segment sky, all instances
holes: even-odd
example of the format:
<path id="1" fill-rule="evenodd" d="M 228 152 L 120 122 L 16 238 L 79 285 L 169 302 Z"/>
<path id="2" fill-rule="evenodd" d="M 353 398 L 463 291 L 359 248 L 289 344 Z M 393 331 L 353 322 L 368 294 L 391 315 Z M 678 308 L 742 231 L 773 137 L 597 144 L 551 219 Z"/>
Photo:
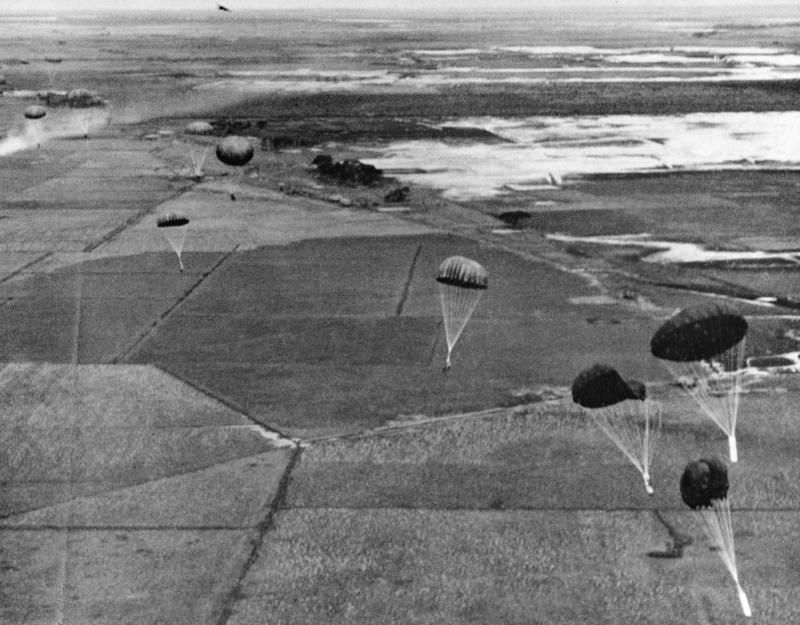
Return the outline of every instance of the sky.
<path id="1" fill-rule="evenodd" d="M 221 2 L 233 10 L 257 9 L 346 8 L 362 9 L 369 8 L 379 10 L 403 8 L 425 7 L 434 10 L 450 10 L 484 8 L 498 10 L 520 10 L 545 5 L 557 6 L 566 4 L 598 7 L 653 6 L 653 0 L 428 0 L 424 2 L 406 2 L 398 4 L 397 0 L 221 0 Z M 90 11 L 111 9 L 150 10 L 202 10 L 206 8 L 214 11 L 217 0 L 0 0 L 0 19 L 4 13 L 56 12 L 82 10 Z M 703 5 L 720 7 L 733 6 L 758 6 L 763 4 L 786 6 L 797 5 L 797 0 L 768 0 L 761 2 L 754 0 L 658 0 L 658 7 Z"/>

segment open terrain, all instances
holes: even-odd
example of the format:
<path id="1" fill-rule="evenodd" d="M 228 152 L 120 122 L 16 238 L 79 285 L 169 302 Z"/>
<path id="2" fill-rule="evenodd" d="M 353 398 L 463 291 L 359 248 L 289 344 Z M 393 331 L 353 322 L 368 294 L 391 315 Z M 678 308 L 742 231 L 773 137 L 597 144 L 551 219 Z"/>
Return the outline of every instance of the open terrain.
<path id="1" fill-rule="evenodd" d="M 18 90 L 86 86 L 109 100 L 110 118 L 92 125 L 87 137 L 54 133 L 0 159 L 0 621 L 18 625 L 342 623 L 742 623 L 733 584 L 678 495 L 679 476 L 688 459 L 727 452 L 726 438 L 673 384 L 648 349 L 651 334 L 677 307 L 719 296 L 732 297 L 750 321 L 749 356 L 797 351 L 798 267 L 783 263 L 660 264 L 648 262 L 646 249 L 549 238 L 650 233 L 659 240 L 692 242 L 715 249 L 796 249 L 796 173 L 779 171 L 711 172 L 589 178 L 554 189 L 473 202 L 451 202 L 432 189 L 413 185 L 403 202 L 385 199 L 400 183 L 389 175 L 370 186 L 339 185 L 310 166 L 316 155 L 368 159 L 373 147 L 399 137 L 432 138 L 430 122 L 461 115 L 514 115 L 532 107 L 549 114 L 713 110 L 732 89 L 742 110 L 795 107 L 794 83 L 605 89 L 592 107 L 563 86 L 498 94 L 480 86 L 424 95 L 310 94 L 257 97 L 195 89 L 200 83 L 256 68 L 388 67 L 409 47 L 445 47 L 481 30 L 476 22 L 436 23 L 412 33 L 328 22 L 297 40 L 304 23 L 289 17 L 266 38 L 251 25 L 236 38 L 203 19 L 192 35 L 169 38 L 143 20 L 27 25 L 21 33 L 3 31 L 0 52 L 6 78 Z M 740 578 L 753 606 L 753 623 L 796 623 L 799 506 L 796 408 L 800 386 L 796 374 L 762 376 L 747 375 L 738 430 L 740 461 L 729 470 Z M 653 467 L 654 496 L 646 496 L 640 475 L 569 396 L 575 373 L 598 361 L 648 383 L 648 393 L 664 405 Z M 445 349 L 435 272 L 442 259 L 455 253 L 477 259 L 489 270 L 490 286 L 454 351 L 452 370 L 442 374 Z M 255 158 L 242 172 L 223 165 L 212 154 L 219 136 L 190 137 L 182 131 L 196 117 L 214 122 L 217 136 L 234 129 L 253 138 Z M 173 211 L 189 217 L 182 272 L 155 219 Z M 0 117 L 7 139 L 22 133 L 21 111 L 34 97 L 0 96 Z M 796 33 L 789 26 L 749 32 L 747 44 L 791 43 Z M 63 61 L 52 76 L 43 62 L 52 28 Z M 500 20 L 508 44 L 527 42 L 524 29 Z M 194 178 L 189 154 L 210 147 L 201 177 Z M 498 140 L 463 129 L 442 140 Z M 499 217 L 509 210 L 526 213 L 512 225 Z M 542 35 L 541 43 L 564 42 L 564 34 Z M 741 33 L 727 33 L 717 43 L 741 42 Z M 292 139 L 286 147 L 271 148 L 275 137 Z M 780 297 L 779 305 L 765 306 L 758 297 Z"/>

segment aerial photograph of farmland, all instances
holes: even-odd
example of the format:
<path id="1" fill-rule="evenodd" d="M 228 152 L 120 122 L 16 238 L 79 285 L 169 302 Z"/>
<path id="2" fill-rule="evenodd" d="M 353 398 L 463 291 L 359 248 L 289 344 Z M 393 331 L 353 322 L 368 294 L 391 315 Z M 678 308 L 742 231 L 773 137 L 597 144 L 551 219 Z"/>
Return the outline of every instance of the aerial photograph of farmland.
<path id="1" fill-rule="evenodd" d="M 792 625 L 800 623 L 800 70 L 800 11 L 795 1 L 497 0 L 298 0 L 2 0 L 0 8 L 0 625 Z"/>

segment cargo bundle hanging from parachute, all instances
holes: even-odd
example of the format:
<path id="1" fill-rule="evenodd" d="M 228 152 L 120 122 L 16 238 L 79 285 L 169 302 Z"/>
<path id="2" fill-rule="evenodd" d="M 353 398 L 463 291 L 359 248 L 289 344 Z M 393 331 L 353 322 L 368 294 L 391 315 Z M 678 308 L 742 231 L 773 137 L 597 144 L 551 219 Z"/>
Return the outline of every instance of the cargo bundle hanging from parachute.
<path id="1" fill-rule="evenodd" d="M 439 284 L 440 297 L 447 348 L 447 354 L 444 372 L 451 368 L 451 354 L 455 345 L 488 286 L 488 273 L 480 264 L 473 260 L 460 256 L 453 256 L 444 260 L 440 265 L 436 279 Z"/>
<path id="2" fill-rule="evenodd" d="M 693 398 L 703 412 L 728 436 L 730 462 L 737 462 L 736 424 L 739 410 L 739 400 L 748 326 L 747 322 L 734 306 L 720 302 L 707 302 L 685 308 L 663 323 L 653 336 L 650 343 L 652 355 L 661 360 L 686 393 Z"/>
<path id="3" fill-rule="evenodd" d="M 248 163 L 252 158 L 254 154 L 253 146 L 247 138 L 239 136 L 229 136 L 222 140 L 216 147 L 216 155 L 219 161 L 231 167 L 242 167 Z M 235 201 L 236 199 L 233 189 L 233 181 L 229 179 L 229 192 L 231 200 Z"/>
<path id="4" fill-rule="evenodd" d="M 583 407 L 606 435 L 636 468 L 642 476 L 647 494 L 652 495 L 654 491 L 650 482 L 650 471 L 653 455 L 653 450 L 661 425 L 661 404 L 647 397 L 645 385 L 641 382 L 624 380 L 614 368 L 601 364 L 595 364 L 579 373 L 572 385 L 572 393 L 573 401 Z"/>
<path id="5" fill-rule="evenodd" d="M 692 510 L 696 521 L 702 528 L 707 537 L 717 551 L 735 584 L 743 614 L 747 617 L 751 617 L 751 609 L 748 598 L 739 582 L 735 553 L 730 504 L 728 497 L 729 482 L 727 468 L 723 461 L 715 457 L 710 459 L 702 459 L 691 462 L 686 466 L 680 481 L 680 491 L 683 501 Z"/>
<path id="6" fill-rule="evenodd" d="M 157 218 L 156 224 L 158 229 L 162 232 L 172 248 L 178 256 L 180 273 L 184 271 L 184 266 L 182 262 L 182 252 L 186 234 L 188 227 L 189 219 L 181 215 L 175 214 L 167 214 Z"/>

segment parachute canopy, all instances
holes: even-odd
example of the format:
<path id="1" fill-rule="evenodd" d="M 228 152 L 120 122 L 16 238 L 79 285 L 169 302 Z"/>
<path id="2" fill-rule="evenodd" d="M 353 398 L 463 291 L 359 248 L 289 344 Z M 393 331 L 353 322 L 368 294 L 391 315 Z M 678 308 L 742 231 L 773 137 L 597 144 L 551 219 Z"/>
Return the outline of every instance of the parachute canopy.
<path id="1" fill-rule="evenodd" d="M 181 215 L 175 214 L 166 214 L 158 217 L 156 223 L 158 228 L 178 227 L 187 225 L 189 223 L 189 219 Z"/>
<path id="2" fill-rule="evenodd" d="M 439 289 L 447 347 L 447 353 L 445 371 L 451 366 L 451 355 L 454 347 L 488 285 L 488 273 L 480 264 L 473 260 L 460 256 L 452 256 L 442 261 L 435 280 L 439 283 Z"/>
<path id="3" fill-rule="evenodd" d="M 686 467 L 680 481 L 680 490 L 683 501 L 692 509 L 707 508 L 712 506 L 712 500 L 721 500 L 726 499 L 729 485 L 727 467 L 720 459 L 714 457 L 710 459 L 702 459 L 690 462 Z"/>
<path id="4" fill-rule="evenodd" d="M 436 279 L 437 282 L 448 285 L 469 289 L 487 289 L 488 285 L 488 273 L 480 264 L 473 260 L 460 256 L 453 256 L 444 260 L 440 265 Z"/>
<path id="5" fill-rule="evenodd" d="M 199 135 L 212 135 L 214 131 L 213 126 L 209 122 L 203 121 L 196 121 L 187 125 L 185 130 L 186 134 Z"/>
<path id="6" fill-rule="evenodd" d="M 734 306 L 721 302 L 705 302 L 685 308 L 662 324 L 651 339 L 651 353 L 657 358 L 673 361 L 684 362 L 710 359 L 724 352 L 741 342 L 747 333 L 748 324 Z"/>
<path id="7" fill-rule="evenodd" d="M 46 113 L 46 109 L 40 105 L 29 105 L 24 111 L 24 116 L 28 119 L 39 119 L 45 117 Z"/>
<path id="8" fill-rule="evenodd" d="M 254 150 L 252 145 L 248 139 L 238 136 L 229 136 L 224 139 L 217 145 L 216 152 L 216 156 L 222 163 L 233 166 L 241 166 L 247 164 L 252 158 L 254 154 Z"/>
<path id="9" fill-rule="evenodd" d="M 579 373 L 572 385 L 573 402 L 591 410 L 590 414 L 600 428 L 642 475 L 647 492 L 652 495 L 654 491 L 650 482 L 650 468 L 652 461 L 654 444 L 660 428 L 660 403 L 647 400 L 645 385 L 636 381 L 626 382 L 613 367 L 602 364 L 595 364 Z"/>
<path id="10" fill-rule="evenodd" d="M 573 401 L 586 408 L 600 408 L 613 405 L 626 400 L 643 400 L 645 396 L 644 385 L 635 381 L 636 389 L 632 388 L 619 374 L 616 370 L 605 364 L 595 364 L 579 373 L 572 384 L 572 393 Z"/>
<path id="11" fill-rule="evenodd" d="M 169 213 L 157 217 L 156 224 L 163 234 L 178 257 L 180 271 L 184 272 L 184 266 L 182 260 L 182 252 L 188 228 L 185 227 L 189 224 L 189 219 L 177 213 Z"/>

